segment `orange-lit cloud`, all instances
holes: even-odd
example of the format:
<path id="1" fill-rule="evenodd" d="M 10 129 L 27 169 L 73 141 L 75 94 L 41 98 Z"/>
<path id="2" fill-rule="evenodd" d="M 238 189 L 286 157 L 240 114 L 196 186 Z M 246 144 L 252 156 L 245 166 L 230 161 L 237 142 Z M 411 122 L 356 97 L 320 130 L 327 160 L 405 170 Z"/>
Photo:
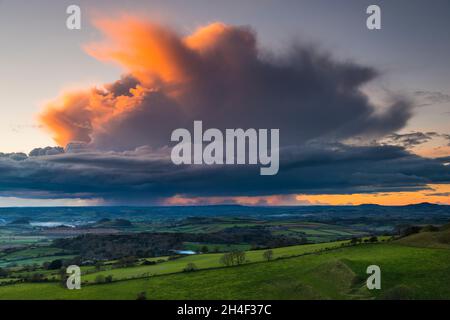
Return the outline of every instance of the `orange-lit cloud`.
<path id="1" fill-rule="evenodd" d="M 159 80 L 169 82 L 175 82 L 183 80 L 188 74 L 189 65 L 193 63 L 193 59 L 189 59 L 190 52 L 183 43 L 178 35 L 170 29 L 136 19 L 132 17 L 125 16 L 118 20 L 102 19 L 98 20 L 94 23 L 98 29 L 102 31 L 107 39 L 102 43 L 96 43 L 85 46 L 86 51 L 91 55 L 102 61 L 111 61 L 118 64 L 147 86 L 151 86 L 156 85 Z"/>
<path id="2" fill-rule="evenodd" d="M 84 45 L 85 51 L 99 61 L 116 63 L 123 69 L 125 76 L 117 82 L 75 92 L 67 91 L 46 106 L 40 117 L 41 122 L 52 134 L 56 142 L 62 146 L 73 140 L 94 144 L 108 150 L 130 150 L 143 145 L 158 147 L 166 145 L 172 131 L 200 119 L 210 127 L 221 128 L 243 127 L 280 128 L 284 132 L 281 143 L 293 144 L 323 136 L 329 136 L 335 139 L 346 138 L 355 135 L 375 137 L 388 133 L 403 127 L 411 115 L 411 104 L 401 99 L 379 110 L 371 104 L 360 88 L 377 76 L 377 71 L 369 67 L 335 61 L 333 57 L 306 46 L 287 48 L 285 56 L 276 58 L 261 54 L 257 42 L 256 34 L 251 28 L 243 26 L 231 26 L 217 22 L 200 28 L 190 35 L 184 36 L 170 28 L 128 16 L 124 16 L 119 19 L 99 19 L 93 22 L 104 36 L 104 40 Z M 324 121 L 323 114 L 333 121 Z M 277 117 L 271 116 L 276 111 Z"/>
<path id="3" fill-rule="evenodd" d="M 133 108 L 141 102 L 146 90 L 145 88 L 138 86 L 129 90 L 130 95 L 115 96 L 113 92 L 95 88 L 83 91 L 73 92 L 74 91 L 65 92 L 59 97 L 46 105 L 45 109 L 39 116 L 41 123 L 51 132 L 56 143 L 61 146 L 65 146 L 72 141 L 91 142 L 91 136 L 94 131 L 101 131 L 103 125 L 115 117 Z"/>
<path id="4" fill-rule="evenodd" d="M 413 150 L 414 152 L 415 153 L 424 157 L 435 158 L 442 157 L 446 157 L 450 155 L 450 146 L 442 145 L 439 146 L 429 147 L 426 146 L 417 148 Z"/>
<path id="5" fill-rule="evenodd" d="M 105 85 L 108 88 L 93 88 L 75 92 L 71 91 L 63 92 L 61 96 L 46 105 L 44 110 L 39 118 L 43 125 L 52 132 L 55 142 L 62 146 L 72 141 L 91 142 L 93 133 L 105 130 L 104 125 L 127 111 L 140 105 L 146 94 L 160 90 L 163 85 L 165 94 L 175 99 L 179 97 L 181 89 L 190 86 L 186 84 L 197 74 L 192 70 L 201 68 L 201 53 L 216 45 L 219 38 L 228 31 L 233 31 L 233 28 L 221 23 L 214 23 L 198 30 L 193 34 L 184 39 L 171 29 L 147 22 L 128 16 L 123 16 L 120 20 L 101 19 L 94 22 L 95 26 L 105 35 L 105 40 L 100 43 L 93 43 L 85 46 L 86 52 L 100 61 L 106 61 L 115 63 L 121 66 L 128 76 L 137 80 L 135 87 L 130 86 L 124 94 L 118 95 L 110 88 L 116 84 Z"/>

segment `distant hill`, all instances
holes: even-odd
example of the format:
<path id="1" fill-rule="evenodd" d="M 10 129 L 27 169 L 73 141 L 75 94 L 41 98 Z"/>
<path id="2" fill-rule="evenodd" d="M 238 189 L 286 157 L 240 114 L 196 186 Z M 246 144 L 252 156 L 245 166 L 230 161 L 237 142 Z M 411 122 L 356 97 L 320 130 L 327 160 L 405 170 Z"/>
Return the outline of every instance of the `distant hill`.
<path id="1" fill-rule="evenodd" d="M 437 248 L 450 249 L 450 224 L 443 226 L 440 231 L 430 232 L 424 231 L 405 237 L 396 241 L 399 243 L 410 246 L 432 248 Z"/>
<path id="2" fill-rule="evenodd" d="M 112 219 L 104 218 L 96 222 L 95 225 L 97 227 L 131 227 L 133 226 L 132 222 L 126 219 L 119 219 L 121 218 L 110 220 Z"/>
<path id="3" fill-rule="evenodd" d="M 427 202 L 422 202 L 424 203 L 413 204 L 407 205 L 403 207 L 409 208 L 413 208 L 428 209 L 435 209 L 440 207 L 444 205 L 435 204 Z"/>

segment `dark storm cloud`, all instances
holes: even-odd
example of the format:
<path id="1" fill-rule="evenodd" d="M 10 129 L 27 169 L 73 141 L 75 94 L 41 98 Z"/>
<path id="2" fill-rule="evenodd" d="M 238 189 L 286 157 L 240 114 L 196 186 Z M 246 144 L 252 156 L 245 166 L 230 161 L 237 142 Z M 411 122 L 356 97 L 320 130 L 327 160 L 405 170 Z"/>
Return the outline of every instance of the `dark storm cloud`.
<path id="1" fill-rule="evenodd" d="M 356 136 L 376 138 L 395 131 L 403 127 L 411 115 L 411 106 L 408 101 L 400 99 L 380 108 L 375 107 L 361 88 L 378 77 L 378 71 L 373 68 L 348 61 L 339 61 L 330 54 L 306 45 L 291 44 L 282 55 L 269 54 L 258 45 L 256 33 L 249 27 L 232 26 L 216 23 L 200 29 L 192 35 L 185 37 L 168 28 L 133 19 L 99 22 L 99 28 L 106 34 L 107 45 L 94 44 L 88 47 L 88 52 L 99 59 L 119 63 L 129 74 L 116 83 L 104 85 L 105 90 L 89 89 L 84 92 L 68 93 L 63 104 L 51 103 L 42 116 L 43 123 L 54 131 L 57 142 L 63 145 L 73 140 L 90 143 L 95 149 L 117 151 L 130 150 L 143 145 L 149 145 L 156 148 L 168 145 L 171 132 L 178 128 L 191 128 L 194 120 L 202 120 L 205 127 L 220 128 L 280 128 L 281 145 L 297 145 L 317 138 L 339 140 Z"/>
<path id="2" fill-rule="evenodd" d="M 449 159 L 425 159 L 409 153 L 400 147 L 382 146 L 357 147 L 337 144 L 311 145 L 283 150 L 279 175 L 273 176 L 259 176 L 257 168 L 250 166 L 174 166 L 165 152 L 155 152 L 147 147 L 128 152 L 103 152 L 63 154 L 50 156 L 32 157 L 20 160 L 9 157 L 0 157 L 0 194 L 19 197 L 50 198 L 102 198 L 111 203 L 157 203 L 168 197 L 176 195 L 191 196 L 248 196 L 302 193 L 307 194 L 371 192 L 416 190 L 423 189 L 430 183 L 450 183 L 450 167 L 443 164 Z"/>
<path id="3" fill-rule="evenodd" d="M 157 203 L 176 195 L 189 197 L 214 196 L 255 196 L 272 195 L 287 196 L 297 193 L 311 194 L 417 190 L 427 188 L 428 183 L 450 183 L 450 169 L 443 161 L 421 158 L 406 151 L 402 145 L 418 143 L 427 137 L 405 137 L 391 136 L 399 145 L 348 146 L 340 142 L 350 138 L 358 138 L 362 141 L 382 138 L 404 127 L 411 115 L 411 103 L 400 98 L 378 108 L 361 89 L 379 76 L 376 69 L 349 61 L 339 61 L 332 55 L 307 45 L 291 45 L 283 55 L 273 55 L 260 48 L 255 32 L 250 27 L 237 27 L 216 23 L 200 29 L 187 38 L 170 29 L 133 19 L 101 22 L 100 27 L 109 42 L 106 46 L 95 45 L 88 48 L 88 52 L 99 59 L 119 63 L 127 74 L 114 83 L 75 92 L 69 92 L 49 104 L 41 117 L 43 124 L 53 132 L 56 141 L 66 148 L 64 153 L 51 155 L 39 149 L 31 153 L 40 157 L 0 156 L 0 194 L 27 198 L 102 198 L 111 203 Z M 276 176 L 260 176 L 259 167 L 243 165 L 227 166 L 174 166 L 170 160 L 168 147 L 172 131 L 178 128 L 192 128 L 193 120 L 202 120 L 204 128 L 273 128 L 280 129 L 280 170 Z"/>

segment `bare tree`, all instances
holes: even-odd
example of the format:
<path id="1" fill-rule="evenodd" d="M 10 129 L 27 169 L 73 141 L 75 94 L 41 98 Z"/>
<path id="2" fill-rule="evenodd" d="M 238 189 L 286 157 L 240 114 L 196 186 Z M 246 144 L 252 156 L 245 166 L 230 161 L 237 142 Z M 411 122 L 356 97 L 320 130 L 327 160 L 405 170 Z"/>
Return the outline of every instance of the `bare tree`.
<path id="1" fill-rule="evenodd" d="M 273 250 L 268 250 L 263 253 L 263 258 L 268 261 L 272 260 L 273 258 Z"/>

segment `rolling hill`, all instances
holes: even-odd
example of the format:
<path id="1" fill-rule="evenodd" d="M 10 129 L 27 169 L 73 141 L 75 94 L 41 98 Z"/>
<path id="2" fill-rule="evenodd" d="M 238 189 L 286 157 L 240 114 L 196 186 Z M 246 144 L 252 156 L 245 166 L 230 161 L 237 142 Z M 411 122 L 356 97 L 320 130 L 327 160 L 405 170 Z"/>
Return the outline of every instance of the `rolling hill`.
<path id="1" fill-rule="evenodd" d="M 395 242 L 372 244 L 365 244 L 328 250 L 295 257 L 289 257 L 268 261 L 260 261 L 232 267 L 218 267 L 213 265 L 209 268 L 192 272 L 179 272 L 150 276 L 138 279 L 118 281 L 106 284 L 84 285 L 81 290 L 71 291 L 63 288 L 57 283 L 24 283 L 0 287 L 0 299 L 135 299 L 140 292 L 145 292 L 148 299 L 450 299 L 450 249 L 435 247 L 440 238 L 424 234 L 417 234 Z M 370 291 L 365 287 L 367 265 L 379 265 L 382 273 L 382 289 Z M 188 257 L 195 263 L 212 255 L 199 255 Z M 128 272 L 126 267 L 121 272 Z"/>

